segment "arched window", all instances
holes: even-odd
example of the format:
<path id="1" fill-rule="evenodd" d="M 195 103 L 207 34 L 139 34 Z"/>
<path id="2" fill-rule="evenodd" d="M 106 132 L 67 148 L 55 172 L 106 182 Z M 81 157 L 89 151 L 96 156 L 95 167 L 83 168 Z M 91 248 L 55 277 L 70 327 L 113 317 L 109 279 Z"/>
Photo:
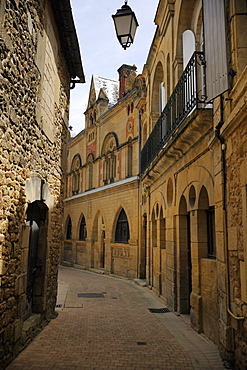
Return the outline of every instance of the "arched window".
<path id="1" fill-rule="evenodd" d="M 156 67 L 153 83 L 152 92 L 152 127 L 156 123 L 164 107 L 165 92 L 164 89 L 164 73 L 162 64 L 159 62 Z"/>
<path id="2" fill-rule="evenodd" d="M 129 227 L 127 217 L 125 212 L 124 209 L 122 209 L 119 215 L 116 227 L 115 240 L 115 242 L 120 243 L 128 243 L 129 237 L 130 239 L 129 232 Z"/>
<path id="3" fill-rule="evenodd" d="M 113 183 L 116 176 L 116 156 L 114 153 L 115 151 L 118 146 L 118 142 L 117 137 L 115 133 L 109 133 L 105 138 L 102 147 L 102 156 L 105 156 L 105 159 L 103 167 L 103 180 L 105 185 L 110 184 L 108 183 Z"/>
<path id="4" fill-rule="evenodd" d="M 195 36 L 194 35 L 193 31 L 189 30 L 184 31 L 182 36 L 183 40 L 183 69 L 185 69 L 188 63 L 196 48 Z"/>
<path id="5" fill-rule="evenodd" d="M 200 211 L 198 219 L 200 231 L 199 237 L 199 241 L 201 246 L 201 251 L 203 251 L 204 257 L 212 258 L 216 258 L 216 243 L 215 220 L 215 213 L 214 206 L 209 206 L 209 200 L 207 191 L 205 187 L 203 186 L 200 192 L 199 198 L 198 207 Z"/>
<path id="6" fill-rule="evenodd" d="M 80 175 L 81 159 L 79 154 L 75 155 L 72 161 L 71 169 L 72 173 L 72 195 L 75 195 L 79 193 L 80 187 Z"/>
<path id="7" fill-rule="evenodd" d="M 66 237 L 67 240 L 71 240 L 72 238 L 72 222 L 70 217 L 69 217 L 67 222 Z"/>
<path id="8" fill-rule="evenodd" d="M 87 233 L 86 224 L 85 217 L 83 216 L 80 223 L 79 236 L 79 240 L 81 241 L 85 241 L 87 237 Z"/>
<path id="9" fill-rule="evenodd" d="M 94 157 L 92 153 L 90 153 L 87 158 L 88 168 L 88 190 L 94 189 L 93 188 L 93 163 Z"/>

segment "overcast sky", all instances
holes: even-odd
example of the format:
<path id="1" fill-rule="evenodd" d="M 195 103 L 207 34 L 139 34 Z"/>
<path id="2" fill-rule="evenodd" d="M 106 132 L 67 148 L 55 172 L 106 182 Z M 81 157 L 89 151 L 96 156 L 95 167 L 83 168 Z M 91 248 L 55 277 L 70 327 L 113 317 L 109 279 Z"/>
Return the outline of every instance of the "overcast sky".
<path id="1" fill-rule="evenodd" d="M 147 57 L 155 31 L 154 19 L 159 0 L 129 0 L 128 4 L 135 13 L 139 24 L 136 34 L 134 42 L 128 49 L 124 50 L 119 43 L 116 37 L 114 24 L 111 15 L 116 13 L 117 9 L 121 8 L 125 0 L 70 0 L 73 12 L 74 19 L 78 37 L 86 82 L 85 84 L 77 84 L 74 90 L 71 90 L 70 115 L 70 124 L 73 128 L 72 135 L 78 134 L 84 127 L 84 113 L 86 109 L 92 74 L 98 75 L 102 77 L 119 80 L 117 70 L 122 64 L 137 65 L 137 73 L 141 73 Z"/>

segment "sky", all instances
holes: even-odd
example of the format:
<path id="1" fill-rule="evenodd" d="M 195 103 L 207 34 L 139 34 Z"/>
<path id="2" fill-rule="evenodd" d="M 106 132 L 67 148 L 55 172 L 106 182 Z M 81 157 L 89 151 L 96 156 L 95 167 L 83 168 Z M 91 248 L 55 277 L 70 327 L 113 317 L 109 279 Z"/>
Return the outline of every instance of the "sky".
<path id="1" fill-rule="evenodd" d="M 128 4 L 135 13 L 139 24 L 133 44 L 125 50 L 121 46 L 117 39 L 113 20 L 111 16 L 120 8 L 124 5 L 124 0 L 70 0 L 79 43 L 83 67 L 86 83 L 77 85 L 71 92 L 70 109 L 70 116 L 69 125 L 73 128 L 70 135 L 74 136 L 84 129 L 84 113 L 86 109 L 92 74 L 96 74 L 102 77 L 118 80 L 118 69 L 122 64 L 137 65 L 137 74 L 141 73 L 144 65 L 146 61 L 155 31 L 155 27 L 154 20 L 159 0 L 128 0 Z"/>

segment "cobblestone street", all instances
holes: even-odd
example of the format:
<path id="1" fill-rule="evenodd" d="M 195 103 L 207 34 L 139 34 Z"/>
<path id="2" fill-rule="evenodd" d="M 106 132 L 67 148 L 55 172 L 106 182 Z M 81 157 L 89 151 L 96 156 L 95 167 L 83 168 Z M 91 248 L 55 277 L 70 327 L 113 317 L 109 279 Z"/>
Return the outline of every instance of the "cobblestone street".
<path id="1" fill-rule="evenodd" d="M 171 312 L 161 313 L 153 313 L 148 309 L 156 309 L 165 308 L 164 304 L 146 288 L 139 286 L 132 281 L 64 267 L 60 267 L 59 272 L 58 316 L 47 325 L 44 329 L 24 351 L 13 361 L 7 370 L 22 369 L 36 370 L 47 369 L 160 369 L 220 369 L 224 368 L 214 345 L 198 334 L 180 317 Z"/>

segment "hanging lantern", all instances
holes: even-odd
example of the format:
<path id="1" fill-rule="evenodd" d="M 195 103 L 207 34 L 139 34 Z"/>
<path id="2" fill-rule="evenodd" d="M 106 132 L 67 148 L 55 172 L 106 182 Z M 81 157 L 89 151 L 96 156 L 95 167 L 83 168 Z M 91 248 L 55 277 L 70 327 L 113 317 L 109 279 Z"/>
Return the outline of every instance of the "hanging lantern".
<path id="1" fill-rule="evenodd" d="M 116 14 L 112 16 L 115 26 L 117 37 L 120 43 L 125 50 L 128 47 L 133 43 L 136 30 L 139 24 L 135 15 L 131 8 L 127 5 L 127 1 L 125 1 L 125 4 L 120 8 L 122 9 L 118 9 Z"/>

